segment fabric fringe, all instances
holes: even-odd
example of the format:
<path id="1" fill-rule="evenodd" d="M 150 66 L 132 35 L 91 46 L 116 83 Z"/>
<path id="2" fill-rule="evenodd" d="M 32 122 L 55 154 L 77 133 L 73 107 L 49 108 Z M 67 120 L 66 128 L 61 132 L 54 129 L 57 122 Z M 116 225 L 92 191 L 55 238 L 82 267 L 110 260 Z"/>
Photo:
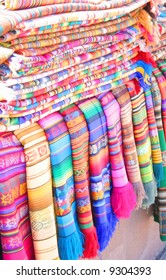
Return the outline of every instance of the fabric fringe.
<path id="1" fill-rule="evenodd" d="M 95 225 L 97 233 L 98 240 L 99 246 L 99 251 L 102 252 L 107 246 L 109 242 L 108 231 L 108 222 L 106 222 L 102 224 Z"/>
<path id="2" fill-rule="evenodd" d="M 60 259 L 63 260 L 76 260 L 80 259 L 83 255 L 84 247 L 84 243 L 85 239 L 83 233 L 81 232 L 79 227 L 77 217 L 75 212 L 74 218 L 76 229 L 74 233 L 67 237 L 62 237 L 58 236 L 58 243 Z"/>
<path id="3" fill-rule="evenodd" d="M 111 196 L 111 203 L 113 210 L 115 214 L 118 218 L 129 218 L 132 212 L 136 206 L 136 195 L 133 188 L 132 184 L 129 181 L 125 186 L 121 187 L 114 187 Z"/>
<path id="4" fill-rule="evenodd" d="M 143 61 L 147 64 L 151 64 L 153 67 L 157 67 L 157 64 L 154 60 L 150 52 L 145 52 L 139 51 L 138 55 L 135 57 L 139 60 L 142 60 Z"/>
<path id="5" fill-rule="evenodd" d="M 84 238 L 83 234 L 77 229 L 76 231 L 69 236 L 68 237 L 64 237 L 58 236 L 58 244 L 60 259 L 63 260 L 77 260 L 83 256 L 83 252 Z"/>
<path id="6" fill-rule="evenodd" d="M 160 40 L 159 35 L 158 27 L 154 22 L 148 12 L 147 12 L 143 9 L 142 8 L 135 16 L 135 17 L 138 21 L 138 22 L 144 29 L 143 36 L 145 39 L 148 46 L 155 44 L 158 44 Z"/>
<path id="7" fill-rule="evenodd" d="M 99 246 L 99 251 L 102 252 L 108 245 L 111 239 L 116 228 L 116 223 L 117 225 L 118 220 L 115 214 L 114 214 L 112 210 L 108 215 L 107 213 L 107 222 L 102 224 L 96 225 L 96 229 L 98 238 Z"/>
<path id="8" fill-rule="evenodd" d="M 155 198 L 157 195 L 157 183 L 155 179 L 152 180 L 152 181 L 148 183 L 144 183 L 144 187 L 146 195 L 144 199 L 143 198 L 142 208 L 145 209 L 149 208 L 153 203 L 154 205 L 155 199 Z"/>
<path id="9" fill-rule="evenodd" d="M 97 257 L 99 248 L 99 245 L 97 235 L 96 228 L 94 227 L 92 228 L 94 229 L 89 232 L 86 231 L 85 236 L 84 250 L 83 254 L 83 258 L 85 258 L 89 259 Z"/>
<path id="10" fill-rule="evenodd" d="M 137 67 L 139 67 L 143 68 L 145 72 L 146 72 L 148 76 L 151 76 L 153 68 L 152 65 L 140 60 L 139 59 L 136 63 Z"/>
<path id="11" fill-rule="evenodd" d="M 142 182 L 136 182 L 138 183 L 133 183 L 134 192 L 135 192 L 137 200 L 136 206 L 136 210 L 137 209 L 141 208 L 143 200 L 145 197 L 145 192 L 144 187 Z"/>
<path id="12" fill-rule="evenodd" d="M 157 164 L 153 163 L 153 169 L 155 178 L 157 182 L 157 187 L 160 187 L 160 184 L 163 179 L 164 179 L 163 164 L 164 163 L 159 163 Z"/>
<path id="13" fill-rule="evenodd" d="M 119 220 L 113 211 L 111 207 L 111 212 L 107 214 L 107 218 L 108 222 L 107 226 L 108 226 L 107 231 L 109 242 L 111 238 L 112 238 L 113 234 L 116 229 L 116 226 L 119 221 Z"/>

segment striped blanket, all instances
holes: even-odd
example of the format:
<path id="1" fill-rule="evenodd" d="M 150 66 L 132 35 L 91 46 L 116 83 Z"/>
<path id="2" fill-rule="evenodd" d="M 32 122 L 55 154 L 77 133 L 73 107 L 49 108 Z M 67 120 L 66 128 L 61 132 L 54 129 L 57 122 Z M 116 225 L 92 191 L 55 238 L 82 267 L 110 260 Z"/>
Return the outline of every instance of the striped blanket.
<path id="1" fill-rule="evenodd" d="M 73 104 L 65 108 L 60 110 L 60 112 L 63 117 L 65 121 L 70 135 L 72 152 L 73 166 L 74 176 L 75 192 L 77 208 L 77 212 L 79 224 L 81 230 L 84 235 L 85 239 L 84 248 L 84 254 L 83 252 L 85 258 L 91 258 L 97 256 L 99 247 L 97 235 L 93 220 L 91 202 L 90 196 L 89 167 L 89 156 L 88 149 L 89 137 L 89 133 L 84 115 L 81 111 L 76 105 Z"/>
<path id="2" fill-rule="evenodd" d="M 44 129 L 49 145 L 50 150 L 51 168 L 52 172 L 53 188 L 54 206 L 56 217 L 57 222 L 58 238 L 58 244 L 60 259 L 71 260 L 75 259 L 79 259 L 83 254 L 83 246 L 84 238 L 79 228 L 77 219 L 76 208 L 75 189 L 73 173 L 72 156 L 70 137 L 65 123 L 62 117 L 59 113 L 53 113 L 38 122 L 40 126 Z"/>
<path id="3" fill-rule="evenodd" d="M 159 222 L 160 237 L 162 241 L 166 241 L 166 145 L 163 127 L 162 118 L 162 113 L 161 106 L 162 102 L 161 97 L 161 93 L 156 79 L 154 75 L 153 74 L 152 80 L 151 89 L 153 100 L 155 115 L 158 131 L 160 143 L 162 154 L 163 165 L 164 177 L 162 181 L 161 180 L 160 185 L 158 189 L 158 194 L 155 202 L 154 213 L 154 220 L 158 222 Z"/>
<path id="4" fill-rule="evenodd" d="M 98 239 L 100 247 L 100 251 L 104 250 L 108 244 L 115 230 L 117 219 L 111 208 L 111 198 L 110 200 L 111 191 L 110 164 L 109 160 L 108 139 L 107 133 L 106 118 L 100 103 L 96 98 L 93 98 L 78 104 L 78 106 L 83 113 L 88 126 L 89 134 L 89 160 L 90 182 L 90 193 L 92 208 L 93 219 L 97 232 Z"/>
<path id="5" fill-rule="evenodd" d="M 59 258 L 57 246 L 56 223 L 53 204 L 52 183 L 51 171 L 50 154 L 49 146 L 44 132 L 42 128 L 36 123 L 31 126 L 27 128 L 21 129 L 16 130 L 14 133 L 19 140 L 22 144 L 24 148 L 25 157 L 26 161 L 26 177 L 28 194 L 29 208 L 33 241 L 35 254 L 35 258 L 38 260 L 46 260 L 57 259 Z"/>
<path id="6" fill-rule="evenodd" d="M 103 108 L 106 117 L 107 123 L 108 135 L 109 155 L 111 166 L 112 185 L 113 185 L 111 196 L 112 207 L 115 213 L 118 218 L 128 218 L 133 210 L 136 206 L 136 196 L 134 192 L 133 186 L 131 184 L 128 180 L 127 174 L 122 151 L 122 136 L 121 129 L 120 112 L 120 108 L 118 103 L 111 92 L 106 93 L 105 94 L 101 94 L 98 98 Z"/>
<path id="7" fill-rule="evenodd" d="M 150 205 L 154 203 L 156 195 L 157 195 L 157 183 L 155 180 L 153 171 L 152 160 L 152 155 L 150 138 L 149 133 L 147 114 L 144 94 L 143 89 L 138 88 L 140 89 L 139 90 L 137 94 L 137 90 L 135 81 L 133 81 L 129 83 L 128 82 L 127 87 L 130 95 L 132 107 L 132 114 L 134 133 L 135 140 L 137 151 L 138 158 L 140 169 L 143 184 L 144 184 L 145 193 L 146 195 L 143 201 L 142 207 L 147 209 Z"/>
<path id="8" fill-rule="evenodd" d="M 122 143 L 124 159 L 127 175 L 129 180 L 132 184 L 134 188 L 134 190 L 137 196 L 137 208 L 141 207 L 142 205 L 142 201 L 145 195 L 144 187 L 143 186 L 140 171 L 137 153 L 134 135 L 132 120 L 132 107 L 129 93 L 126 87 L 127 86 L 121 86 L 114 90 L 112 90 L 112 93 L 116 99 L 120 107 L 120 117 L 121 121 L 122 137 Z"/>
<path id="9" fill-rule="evenodd" d="M 23 148 L 15 136 L 12 132 L 8 132 L 4 133 L 0 133 L 0 238 L 2 249 L 2 255 L 4 260 L 23 260 L 34 259 L 34 255 L 30 223 L 28 201 L 27 191 L 26 184 L 26 171 L 24 151 Z"/>

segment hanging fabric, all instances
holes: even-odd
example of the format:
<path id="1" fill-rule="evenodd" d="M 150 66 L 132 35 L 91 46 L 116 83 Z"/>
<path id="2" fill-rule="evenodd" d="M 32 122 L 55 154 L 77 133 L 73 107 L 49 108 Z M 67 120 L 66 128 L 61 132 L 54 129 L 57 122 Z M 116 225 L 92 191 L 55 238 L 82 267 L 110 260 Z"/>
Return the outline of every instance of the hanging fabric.
<path id="1" fill-rule="evenodd" d="M 157 68 L 154 68 L 153 73 L 156 78 L 156 80 L 157 80 L 161 95 L 162 103 L 161 102 L 162 118 L 163 126 L 165 138 L 166 140 L 166 79 L 164 75 L 162 73 L 159 68 L 155 67 Z"/>
<path id="2" fill-rule="evenodd" d="M 129 180 L 132 184 L 137 197 L 137 204 L 136 209 L 140 208 L 142 205 L 143 198 L 145 197 L 145 193 L 142 181 L 140 172 L 138 159 L 134 135 L 132 120 L 132 107 L 131 103 L 130 96 L 126 87 L 125 86 L 121 86 L 116 89 L 112 90 L 112 93 L 116 99 L 120 107 L 120 115 L 121 123 L 123 147 L 123 152 L 126 169 L 127 175 Z"/>
<path id="3" fill-rule="evenodd" d="M 52 173 L 53 187 L 54 205 L 57 222 L 58 238 L 58 244 L 60 259 L 65 260 L 76 260 L 83 256 L 84 237 L 79 228 L 77 219 L 75 191 L 74 179 L 73 174 L 72 155 L 70 137 L 65 123 L 62 116 L 58 112 L 49 115 L 38 122 L 45 132 L 49 145 L 50 151 L 51 167 Z"/>
<path id="4" fill-rule="evenodd" d="M 20 143 L 12 132 L 5 132 L 0 134 L 0 237 L 0 241 L 2 248 L 2 254 L 4 260 L 34 260 L 34 253 L 32 239 L 31 229 L 29 216 L 29 212 L 27 192 L 26 175 L 26 169 L 24 152 L 23 148 Z"/>
<path id="5" fill-rule="evenodd" d="M 158 132 L 162 154 L 163 168 L 163 172 L 164 174 L 163 179 L 160 183 L 160 185 L 158 189 L 158 194 L 155 202 L 154 209 L 154 220 L 159 223 L 160 238 L 162 241 L 166 241 L 166 144 L 162 120 L 162 112 L 161 107 L 162 101 L 160 89 L 155 76 L 153 74 L 152 78 L 152 82 L 151 87 L 153 102 L 156 121 Z"/>
<path id="6" fill-rule="evenodd" d="M 146 196 L 145 197 L 142 204 L 142 208 L 147 208 L 154 203 L 157 192 L 157 183 L 154 176 L 152 164 L 152 156 L 151 145 L 148 126 L 147 114 L 145 102 L 145 97 L 143 91 L 135 81 L 127 82 L 127 88 L 130 95 L 132 107 L 132 116 L 134 132 L 135 141 L 136 145 L 139 164 L 140 168 L 141 176 L 145 191 Z"/>
<path id="7" fill-rule="evenodd" d="M 36 123 L 26 128 L 19 129 L 14 131 L 14 133 L 18 139 L 22 144 L 24 148 L 26 163 L 27 188 L 28 192 L 29 210 L 31 222 L 32 233 L 35 255 L 36 260 L 54 260 L 59 258 L 57 246 L 56 223 L 54 212 L 53 201 L 52 184 L 51 169 L 50 156 L 50 152 L 47 140 L 44 132 L 42 128 Z"/>
<path id="8" fill-rule="evenodd" d="M 110 165 L 109 160 L 108 139 L 107 132 L 106 119 L 102 108 L 100 103 L 95 97 L 86 101 L 78 103 L 78 106 L 84 115 L 88 127 L 89 133 L 89 160 L 90 182 L 90 192 L 93 218 L 96 229 L 101 252 L 105 249 L 109 242 L 115 230 L 117 221 L 118 221 L 112 209 L 111 204 L 111 199 L 110 199 L 112 184 L 111 186 Z"/>
<path id="9" fill-rule="evenodd" d="M 154 175 L 157 182 L 157 186 L 160 186 L 160 183 L 163 179 L 163 167 L 162 158 L 159 140 L 158 131 L 156 122 L 155 118 L 153 101 L 152 98 L 152 94 L 150 88 L 150 86 L 148 89 L 144 91 L 145 100 L 147 115 L 148 124 L 150 140 L 151 142 L 152 157 L 153 169 Z"/>
<path id="10" fill-rule="evenodd" d="M 89 159 L 88 150 L 89 138 L 89 134 L 86 122 L 83 114 L 79 108 L 76 105 L 72 104 L 63 109 L 59 110 L 64 119 L 66 123 L 69 133 L 71 140 L 72 155 L 73 161 L 74 177 L 75 191 L 77 207 L 77 212 L 79 224 L 81 230 L 85 237 L 84 250 L 83 254 L 84 258 L 93 258 L 97 256 L 99 248 L 99 245 L 97 236 L 96 229 L 93 222 L 91 202 L 90 195 L 89 168 Z"/>
<path id="11" fill-rule="evenodd" d="M 106 116 L 108 133 L 109 155 L 111 166 L 111 170 L 112 182 L 113 186 L 111 196 L 111 204 L 114 211 L 118 218 L 128 218 L 131 214 L 131 212 L 135 209 L 136 205 L 136 196 L 133 187 L 129 181 L 126 173 L 126 169 L 124 163 L 123 155 L 122 150 L 122 138 L 121 129 L 120 112 L 120 108 L 116 100 L 111 92 L 101 94 L 98 98 L 103 108 L 104 112 Z"/>

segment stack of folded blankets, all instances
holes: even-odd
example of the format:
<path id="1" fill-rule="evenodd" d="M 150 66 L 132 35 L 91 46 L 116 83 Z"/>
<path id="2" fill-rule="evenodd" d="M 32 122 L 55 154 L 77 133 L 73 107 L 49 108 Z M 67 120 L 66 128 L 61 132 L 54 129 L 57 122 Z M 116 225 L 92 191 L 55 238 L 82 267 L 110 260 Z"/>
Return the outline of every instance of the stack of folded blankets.
<path id="1" fill-rule="evenodd" d="M 60 0 L 12 1 L 4 0 L 0 6 L 0 234 L 2 259 L 27 259 L 48 260 L 52 259 L 71 260 L 97 257 L 107 247 L 120 220 L 128 218 L 135 209 L 141 208 L 146 209 L 155 203 L 154 219 L 160 223 L 162 240 L 166 241 L 166 208 L 165 204 L 166 194 L 165 184 L 166 180 L 166 149 L 165 138 L 166 134 L 165 91 L 166 86 L 165 39 L 165 21 L 166 9 L 161 1 L 139 0 Z"/>

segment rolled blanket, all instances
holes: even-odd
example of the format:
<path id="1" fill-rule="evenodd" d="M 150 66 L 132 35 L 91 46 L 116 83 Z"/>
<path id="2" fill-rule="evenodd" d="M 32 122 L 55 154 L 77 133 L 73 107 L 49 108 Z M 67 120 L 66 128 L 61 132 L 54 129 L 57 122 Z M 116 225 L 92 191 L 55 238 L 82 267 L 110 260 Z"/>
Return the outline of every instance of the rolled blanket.
<path id="1" fill-rule="evenodd" d="M 56 224 L 53 205 L 52 183 L 51 170 L 50 156 L 50 152 L 47 140 L 44 132 L 42 128 L 36 123 L 27 128 L 17 129 L 14 133 L 19 140 L 23 144 L 26 161 L 26 168 L 28 196 L 30 217 L 35 255 L 36 260 L 47 260 L 58 259 L 57 239 L 56 230 Z"/>
<path id="2" fill-rule="evenodd" d="M 127 175 L 129 180 L 132 184 L 137 197 L 137 204 L 136 208 L 137 208 L 141 207 L 144 196 L 145 198 L 145 193 L 142 181 L 140 172 L 138 159 L 134 135 L 132 120 L 132 107 L 131 103 L 130 96 L 126 87 L 125 86 L 121 86 L 116 89 L 112 90 L 112 93 L 116 99 L 120 107 L 120 113 L 121 123 L 122 133 L 123 149 L 123 153 L 126 169 Z"/>
<path id="3" fill-rule="evenodd" d="M 85 237 L 84 250 L 84 254 L 83 252 L 85 258 L 92 258 L 97 256 L 99 247 L 96 230 L 93 221 L 89 186 L 90 188 L 89 177 L 89 159 L 88 150 L 89 138 L 89 134 L 86 122 L 83 114 L 79 108 L 76 105 L 72 104 L 63 109 L 59 110 L 64 119 L 66 123 L 69 133 L 71 140 L 72 155 L 73 161 L 74 177 L 75 191 L 77 207 L 77 212 L 79 224 L 81 230 Z"/>
<path id="4" fill-rule="evenodd" d="M 148 124 L 146 106 L 145 101 L 145 97 L 142 89 L 138 88 L 139 92 L 137 93 L 136 83 L 133 81 L 131 81 L 127 83 L 127 85 L 128 91 L 130 95 L 132 107 L 132 116 L 134 132 L 135 141 L 136 145 L 138 158 L 140 169 L 142 180 L 144 187 L 146 195 L 145 199 L 143 201 L 142 208 L 149 208 L 150 205 L 154 203 L 156 195 L 157 195 L 157 183 L 154 177 L 152 162 L 152 157 L 151 144 L 150 140 Z"/>
<path id="5" fill-rule="evenodd" d="M 28 199 L 27 195 L 26 174 L 26 169 L 24 152 L 23 148 L 20 143 L 12 132 L 8 132 L 4 133 L 0 133 L 0 236 L 2 248 L 2 255 L 4 260 L 34 260 L 34 254 L 31 230 L 29 215 Z"/>
<path id="6" fill-rule="evenodd" d="M 108 132 L 109 154 L 111 166 L 111 170 L 112 182 L 113 186 L 111 196 L 111 203 L 113 210 L 118 218 L 128 218 L 136 206 L 136 196 L 132 185 L 128 180 L 122 152 L 122 137 L 121 130 L 120 113 L 120 109 L 118 103 L 111 92 L 107 92 L 98 96 L 98 98 L 101 103 L 106 117 L 107 123 Z"/>
<path id="7" fill-rule="evenodd" d="M 78 104 L 78 106 L 83 113 L 88 126 L 89 134 L 89 156 L 90 178 L 90 192 L 94 224 L 96 228 L 97 232 L 98 239 L 100 247 L 100 251 L 104 250 L 108 244 L 115 230 L 117 219 L 112 209 L 110 197 L 111 193 L 111 188 L 110 167 L 109 158 L 108 139 L 107 132 L 106 119 L 100 103 L 97 98 L 93 98 Z"/>
<path id="8" fill-rule="evenodd" d="M 49 145 L 51 162 L 53 185 L 53 189 L 54 203 L 56 215 L 57 222 L 58 238 L 58 244 L 60 259 L 64 260 L 76 260 L 80 258 L 83 254 L 83 247 L 84 239 L 83 235 L 80 230 L 78 224 L 76 212 L 76 207 L 75 190 L 73 173 L 72 156 L 70 137 L 68 132 L 67 127 L 61 115 L 57 112 L 49 115 L 38 122 L 40 126 L 44 129 Z"/>
<path id="9" fill-rule="evenodd" d="M 36 1 L 30 0 L 23 1 L 13 0 L 6 0 L 2 2 L 5 4 L 5 8 L 13 10 L 22 9 L 33 7 L 44 6 L 48 5 L 57 4 L 57 10 L 64 11 L 70 11 L 69 9 L 73 7 L 74 8 L 80 10 L 85 10 L 85 8 L 89 10 L 93 9 L 94 10 L 105 8 L 116 8 L 123 5 L 124 4 L 133 2 L 133 0 L 121 0 L 111 1 L 107 4 L 105 0 L 34 0 Z M 65 8 L 66 5 L 66 10 Z"/>

